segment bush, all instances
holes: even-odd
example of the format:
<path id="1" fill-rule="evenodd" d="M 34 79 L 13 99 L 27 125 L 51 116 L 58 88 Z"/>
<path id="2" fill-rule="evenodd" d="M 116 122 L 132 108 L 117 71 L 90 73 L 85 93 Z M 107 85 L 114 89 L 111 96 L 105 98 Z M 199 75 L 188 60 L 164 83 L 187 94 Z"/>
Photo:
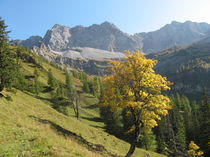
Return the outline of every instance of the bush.
<path id="1" fill-rule="evenodd" d="M 5 98 L 7 101 L 13 101 L 12 97 L 8 95 L 6 95 Z"/>

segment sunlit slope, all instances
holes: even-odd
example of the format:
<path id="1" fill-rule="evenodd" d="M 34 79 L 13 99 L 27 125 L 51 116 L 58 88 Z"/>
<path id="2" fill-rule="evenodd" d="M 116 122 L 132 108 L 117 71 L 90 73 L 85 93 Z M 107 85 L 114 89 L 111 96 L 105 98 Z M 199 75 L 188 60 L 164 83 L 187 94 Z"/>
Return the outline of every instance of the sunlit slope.
<path id="1" fill-rule="evenodd" d="M 5 98 L 0 98 L 0 156 L 12 157 L 15 156 L 35 156 L 39 157 L 44 156 L 55 156 L 60 157 L 64 156 L 68 157 L 83 156 L 91 157 L 98 156 L 124 156 L 129 148 L 129 144 L 109 134 L 104 131 L 104 125 L 99 116 L 99 110 L 97 106 L 98 100 L 90 94 L 81 93 L 81 113 L 79 121 L 76 118 L 72 108 L 69 109 L 69 117 L 59 112 L 52 108 L 53 104 L 50 100 L 51 94 L 47 92 L 42 92 L 37 96 L 28 92 L 22 92 L 18 90 L 11 92 L 5 90 L 3 93 L 6 96 L 11 96 L 12 102 Z M 51 69 L 53 74 L 60 82 L 65 83 L 65 72 L 45 62 L 42 63 L 42 67 L 37 68 L 33 63 L 23 62 L 22 65 L 22 71 L 26 77 L 32 75 L 36 67 L 40 74 L 39 81 L 45 86 L 47 86 L 47 70 Z M 161 155 L 143 150 L 137 148 L 135 156 L 149 157 L 161 157 Z M 82 91 L 81 88 L 82 83 L 78 79 L 74 78 L 74 84 L 78 90 Z"/>

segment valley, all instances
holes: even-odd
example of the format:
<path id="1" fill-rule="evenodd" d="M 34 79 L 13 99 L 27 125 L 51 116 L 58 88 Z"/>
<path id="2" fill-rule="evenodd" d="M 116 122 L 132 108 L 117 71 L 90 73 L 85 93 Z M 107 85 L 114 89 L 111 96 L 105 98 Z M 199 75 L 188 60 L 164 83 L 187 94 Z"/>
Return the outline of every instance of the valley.
<path id="1" fill-rule="evenodd" d="M 0 156 L 5 157 L 80 157 L 132 157 L 209 157 L 210 118 L 210 24 L 203 22 L 197 22 L 187 21 L 183 22 L 173 21 L 153 31 L 141 32 L 130 34 L 123 31 L 113 23 L 106 21 L 99 24 L 94 24 L 86 26 L 78 25 L 71 27 L 60 24 L 55 24 L 40 36 L 35 34 L 24 40 L 9 38 L 7 26 L 2 18 L 0 18 Z M 26 28 L 23 32 L 27 32 Z"/>

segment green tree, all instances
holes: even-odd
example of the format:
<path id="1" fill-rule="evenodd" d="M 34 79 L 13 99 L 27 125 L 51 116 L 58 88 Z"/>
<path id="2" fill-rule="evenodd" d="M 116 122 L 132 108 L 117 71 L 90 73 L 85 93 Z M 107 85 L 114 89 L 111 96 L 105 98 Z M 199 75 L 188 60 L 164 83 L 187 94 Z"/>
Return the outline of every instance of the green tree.
<path id="1" fill-rule="evenodd" d="M 144 129 L 143 127 L 142 132 L 140 136 L 140 144 L 142 147 L 143 148 L 147 150 L 156 151 L 157 147 L 157 144 L 156 137 L 153 132 L 149 132 L 148 134 L 147 130 L 145 133 Z"/>
<path id="2" fill-rule="evenodd" d="M 199 142 L 197 137 L 199 136 L 200 128 L 200 105 L 198 104 L 194 101 L 191 103 L 192 109 L 192 125 L 193 123 L 191 130 L 191 140 L 198 142 Z"/>
<path id="3" fill-rule="evenodd" d="M 41 88 L 41 86 L 38 80 L 40 74 L 39 73 L 37 69 L 35 69 L 34 72 L 34 76 L 33 89 L 35 94 L 38 95 L 39 95 Z"/>
<path id="4" fill-rule="evenodd" d="M 68 95 L 70 106 L 71 104 L 75 113 L 76 118 L 79 119 L 80 115 L 80 111 L 81 97 L 77 92 L 75 89 L 73 92 L 69 94 L 69 97 Z"/>
<path id="5" fill-rule="evenodd" d="M 5 87 L 11 87 L 11 86 L 14 81 L 16 77 L 19 66 L 16 61 L 16 57 L 13 52 L 12 54 L 11 51 L 9 47 L 8 40 L 8 33 L 9 33 L 6 29 L 7 27 L 2 19 L 0 17 L 0 92 L 2 92 Z"/>
<path id="6" fill-rule="evenodd" d="M 55 89 L 57 86 L 57 82 L 52 73 L 51 69 L 49 69 L 48 72 L 48 84 L 51 89 Z"/>
<path id="7" fill-rule="evenodd" d="M 189 100 L 186 96 L 182 96 L 182 102 L 183 106 L 182 106 L 181 110 L 183 114 L 182 114 L 184 121 L 186 136 L 186 142 L 188 139 L 188 141 L 192 139 L 193 137 L 192 132 L 193 134 L 193 124 L 194 126 L 193 121 L 194 117 L 192 117 L 192 108 Z M 186 144 L 185 142 L 185 146 L 186 148 Z"/>
<path id="8" fill-rule="evenodd" d="M 35 80 L 36 79 L 38 79 L 40 75 L 37 69 L 38 68 L 35 68 L 34 73 Z"/>
<path id="9" fill-rule="evenodd" d="M 100 95 L 100 85 L 99 78 L 98 77 L 94 77 L 93 82 L 93 94 L 95 97 L 99 97 Z"/>
<path id="10" fill-rule="evenodd" d="M 58 83 L 56 91 L 56 97 L 64 98 L 62 97 L 64 97 L 64 89 L 62 83 Z"/>
<path id="11" fill-rule="evenodd" d="M 89 93 L 90 93 L 90 89 L 88 81 L 83 81 L 83 87 L 82 87 L 84 92 Z"/>
<path id="12" fill-rule="evenodd" d="M 200 145 L 201 147 L 204 151 L 205 156 L 210 156 L 210 151 L 208 142 L 209 144 L 210 140 L 210 102 L 209 91 L 206 89 L 204 89 L 202 101 L 200 107 L 200 136 L 199 134 Z"/>
<path id="13" fill-rule="evenodd" d="M 100 106 L 100 115 L 103 120 L 105 124 L 106 131 L 111 134 L 113 134 L 119 136 L 121 132 L 120 127 L 119 128 L 120 124 L 120 120 L 121 122 L 120 116 L 120 112 L 116 111 L 112 111 L 110 106 Z"/>
<path id="14" fill-rule="evenodd" d="M 172 108 L 167 116 L 159 122 L 157 137 L 158 141 L 158 151 L 167 155 L 175 157 L 186 156 L 186 150 L 185 152 L 186 144 L 186 131 L 183 113 L 184 115 L 183 108 L 183 97 L 178 94 L 174 95 L 176 96 L 171 96 L 171 100 Z"/>
<path id="15" fill-rule="evenodd" d="M 172 121 L 174 127 L 176 128 L 174 132 L 175 132 L 176 137 L 181 148 L 181 150 L 183 153 L 186 147 L 186 128 L 185 128 L 186 126 L 184 118 L 184 115 L 188 113 L 186 113 L 184 112 L 185 106 L 184 99 L 186 99 L 178 94 L 178 93 L 175 95 L 176 96 L 171 98 L 173 106 L 173 109 L 171 111 L 172 119 L 173 123 Z"/>
<path id="16" fill-rule="evenodd" d="M 66 71 L 66 75 L 65 73 L 66 79 L 66 87 L 68 92 L 73 92 L 73 79 L 71 75 Z"/>

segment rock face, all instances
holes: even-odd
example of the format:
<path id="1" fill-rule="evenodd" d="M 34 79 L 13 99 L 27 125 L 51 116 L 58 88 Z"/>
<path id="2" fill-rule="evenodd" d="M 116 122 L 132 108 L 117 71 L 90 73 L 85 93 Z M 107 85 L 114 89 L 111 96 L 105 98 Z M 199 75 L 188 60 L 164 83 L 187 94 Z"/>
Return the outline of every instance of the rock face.
<path id="1" fill-rule="evenodd" d="M 9 42 L 12 44 L 18 44 L 29 48 L 33 48 L 35 46 L 40 46 L 42 42 L 42 40 L 43 40 L 41 36 L 32 36 L 27 39 L 25 40 L 13 40 Z"/>
<path id="2" fill-rule="evenodd" d="M 147 33 L 138 33 L 137 35 L 141 38 L 143 38 L 143 42 L 144 46 L 143 47 L 143 51 L 147 53 L 153 53 L 177 46 L 189 44 L 204 37 L 209 33 L 210 29 L 210 25 L 206 23 L 199 23 L 188 21 L 182 23 L 174 21 L 170 24 L 168 24 L 156 31 Z"/>
<path id="3" fill-rule="evenodd" d="M 50 48 L 56 51 L 63 51 L 67 50 L 71 47 L 87 47 L 105 50 L 112 51 L 122 52 L 126 49 L 132 49 L 130 50 L 141 49 L 142 47 L 142 39 L 138 36 L 131 36 L 123 32 L 119 29 L 113 24 L 108 22 L 105 22 L 99 25 L 94 24 L 94 25 L 88 27 L 78 26 L 71 28 L 65 26 L 57 25 L 59 24 L 54 25 L 52 29 L 48 30 L 46 34 L 43 39 L 43 40 L 45 44 L 46 45 L 50 46 Z"/>
<path id="4" fill-rule="evenodd" d="M 69 41 L 71 37 L 70 30 L 70 28 L 65 26 L 62 26 L 57 24 L 55 25 L 54 25 L 52 29 L 48 30 L 46 34 L 43 39 L 44 44 L 51 48 L 52 50 L 59 51 L 63 51 L 67 49 L 68 47 Z"/>
<path id="5" fill-rule="evenodd" d="M 116 59 L 120 59 L 124 57 L 124 54 L 119 52 L 114 52 L 97 49 L 86 47 L 75 47 L 69 48 L 65 50 L 57 51 L 53 50 L 48 46 L 47 46 L 43 43 L 39 46 L 35 46 L 33 47 L 33 51 L 43 58 L 50 59 L 50 56 L 54 56 L 57 55 L 68 58 L 75 59 L 92 60 L 99 60 L 97 61 L 103 60 Z"/>
<path id="6" fill-rule="evenodd" d="M 210 34 L 210 24 L 204 23 L 199 23 L 188 21 L 182 23 L 174 21 L 170 24 L 168 24 L 156 31 L 145 33 L 139 33 L 132 35 L 123 32 L 113 24 L 108 22 L 105 22 L 99 25 L 98 24 L 94 24 L 88 27 L 78 26 L 72 28 L 56 24 L 52 28 L 48 30 L 44 37 L 42 38 L 38 36 L 33 36 L 28 39 L 24 41 L 18 41 L 24 46 L 31 47 L 35 46 L 39 46 L 42 41 L 47 47 L 48 47 L 52 50 L 61 52 L 65 52 L 69 50 L 73 47 L 86 47 L 104 50 L 109 51 L 122 52 L 125 50 L 133 50 L 141 49 L 145 54 L 158 52 L 176 46 L 186 45 L 201 39 L 206 36 Z"/>
<path id="7" fill-rule="evenodd" d="M 99 60 L 88 58 L 90 59 L 82 58 L 75 58 L 67 57 L 54 53 L 50 48 L 45 46 L 46 45 L 42 43 L 40 46 L 41 47 L 33 47 L 33 52 L 42 57 L 50 61 L 57 63 L 61 65 L 66 65 L 67 67 L 76 69 L 80 71 L 83 71 L 89 74 L 94 75 L 104 75 L 105 73 L 105 71 L 104 71 L 108 64 L 106 59 L 102 60 L 101 59 Z M 74 51 L 78 51 L 81 49 L 78 49 Z M 122 52 L 121 55 L 123 55 Z M 120 58 L 115 58 L 118 59 Z"/>

